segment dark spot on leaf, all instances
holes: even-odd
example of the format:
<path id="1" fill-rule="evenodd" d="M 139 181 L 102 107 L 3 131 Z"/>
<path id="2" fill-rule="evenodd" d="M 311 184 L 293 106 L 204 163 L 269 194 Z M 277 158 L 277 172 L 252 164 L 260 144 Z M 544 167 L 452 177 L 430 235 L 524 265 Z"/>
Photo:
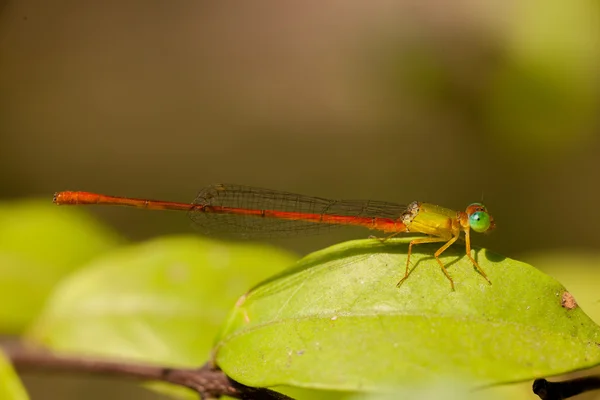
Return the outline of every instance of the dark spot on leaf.
<path id="1" fill-rule="evenodd" d="M 577 307 L 577 303 L 573 295 L 566 291 L 565 291 L 562 296 L 561 302 L 561 306 L 569 310 L 573 309 Z"/>

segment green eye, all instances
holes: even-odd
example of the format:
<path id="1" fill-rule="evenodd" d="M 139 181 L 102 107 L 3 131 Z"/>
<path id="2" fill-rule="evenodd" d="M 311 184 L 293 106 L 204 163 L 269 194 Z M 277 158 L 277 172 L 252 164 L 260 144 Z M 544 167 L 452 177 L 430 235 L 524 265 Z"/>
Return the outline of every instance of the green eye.
<path id="1" fill-rule="evenodd" d="M 488 230 L 490 226 L 490 217 L 488 213 L 484 211 L 477 211 L 469 216 L 469 222 L 470 226 L 474 231 L 479 232 L 484 232 Z"/>

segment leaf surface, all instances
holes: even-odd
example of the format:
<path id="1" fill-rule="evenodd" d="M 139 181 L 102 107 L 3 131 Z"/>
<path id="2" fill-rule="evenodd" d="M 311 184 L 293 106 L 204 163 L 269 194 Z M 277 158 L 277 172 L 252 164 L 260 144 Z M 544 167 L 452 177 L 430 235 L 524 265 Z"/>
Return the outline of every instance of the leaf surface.
<path id="1" fill-rule="evenodd" d="M 50 198 L 46 200 L 30 200 L 0 203 L 0 305 L 0 332 L 15 334 L 21 333 L 29 322 L 40 312 L 48 296 L 58 282 L 67 275 L 96 256 L 117 246 L 123 241 L 112 231 L 99 223 L 81 210 L 70 208 L 60 208 L 53 205 Z"/>
<path id="2" fill-rule="evenodd" d="M 269 246 L 225 243 L 190 235 L 182 235 L 162 238 L 120 248 L 92 262 L 66 279 L 56 290 L 50 299 L 48 305 L 29 333 L 29 338 L 54 350 L 102 356 L 120 357 L 169 365 L 198 367 L 207 361 L 214 338 L 236 298 L 250 286 L 294 263 L 296 256 Z"/>
<path id="3" fill-rule="evenodd" d="M 238 301 L 219 337 L 215 350 L 215 362 L 234 379 L 251 386 L 276 386 L 280 385 L 348 391 L 373 390 L 377 391 L 400 385 L 405 386 L 452 380 L 465 382 L 473 386 L 528 380 L 588 367 L 600 361 L 600 328 L 577 306 L 570 308 L 563 306 L 563 298 L 569 294 L 560 283 L 529 265 L 483 250 L 474 250 L 476 258 L 493 283 L 489 285 L 464 255 L 464 247 L 457 244 L 444 253 L 442 259 L 455 282 L 456 290 L 451 291 L 449 282 L 432 256 L 438 245 L 415 245 L 411 262 L 415 267 L 408 280 L 399 289 L 395 286 L 403 274 L 409 237 L 382 243 L 371 240 L 347 242 L 316 253 L 300 261 L 297 266 L 259 285 Z"/>
<path id="4" fill-rule="evenodd" d="M 0 353 L 0 399 L 7 400 L 28 400 L 29 398 L 20 380 L 15 372 L 4 356 L 4 355 Z"/>

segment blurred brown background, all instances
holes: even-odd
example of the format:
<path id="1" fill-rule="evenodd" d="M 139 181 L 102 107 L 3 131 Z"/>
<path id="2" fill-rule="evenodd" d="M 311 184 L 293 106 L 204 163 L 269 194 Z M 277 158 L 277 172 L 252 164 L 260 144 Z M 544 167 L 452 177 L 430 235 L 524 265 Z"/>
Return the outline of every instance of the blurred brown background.
<path id="1" fill-rule="evenodd" d="M 600 196 L 600 5 L 593 0 L 572 2 L 459 0 L 449 3 L 437 0 L 296 2 L 98 1 L 0 1 L 0 199 L 51 196 L 57 190 L 87 190 L 127 196 L 192 201 L 200 187 L 219 182 L 244 184 L 334 198 L 368 198 L 406 203 L 420 199 L 460 210 L 483 196 L 499 227 L 492 235 L 474 237 L 475 243 L 514 258 L 533 251 L 562 250 L 597 252 L 600 247 L 598 200 Z M 134 240 L 191 229 L 185 215 L 122 209 L 96 208 L 89 210 Z M 302 254 L 351 236 L 326 236 L 278 242 Z M 52 398 L 38 388 L 66 388 L 62 378 L 31 377 L 33 398 Z M 108 394 L 76 382 L 67 387 L 72 398 L 106 398 Z M 133 396 L 129 385 L 99 385 L 115 399 Z"/>

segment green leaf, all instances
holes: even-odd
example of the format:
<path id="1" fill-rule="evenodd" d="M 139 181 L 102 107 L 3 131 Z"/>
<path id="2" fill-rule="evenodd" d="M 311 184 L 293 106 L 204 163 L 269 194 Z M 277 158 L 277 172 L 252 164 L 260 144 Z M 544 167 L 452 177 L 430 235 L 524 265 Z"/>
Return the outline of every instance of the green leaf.
<path id="1" fill-rule="evenodd" d="M 7 400 L 26 400 L 29 398 L 17 375 L 3 355 L 0 352 L 0 399 Z"/>
<path id="2" fill-rule="evenodd" d="M 455 244 L 441 257 L 455 281 L 456 289 L 454 293 L 432 255 L 439 245 L 415 245 L 411 263 L 417 267 L 400 289 L 395 286 L 403 274 L 409 237 L 383 243 L 371 240 L 344 243 L 306 257 L 294 268 L 256 287 L 238 301 L 221 333 L 214 351 L 215 362 L 232 378 L 250 386 L 290 386 L 348 391 L 383 390 L 400 385 L 405 387 L 448 381 L 463 382 L 470 387 L 526 380 L 592 366 L 600 361 L 600 329 L 579 307 L 565 308 L 561 302 L 566 290 L 557 281 L 526 264 L 483 250 L 475 250 L 476 258 L 493 283 L 489 286 L 464 255 L 464 247 Z"/>
<path id="3" fill-rule="evenodd" d="M 39 312 L 53 287 L 66 275 L 99 254 L 114 247 L 122 241 L 113 233 L 80 210 L 69 208 L 60 208 L 52 204 L 51 199 L 43 201 L 34 200 L 0 203 L 0 305 L 0 333 L 21 333 L 25 327 Z"/>
<path id="4" fill-rule="evenodd" d="M 268 246 L 260 245 L 224 243 L 192 236 L 176 236 L 163 238 L 121 248 L 95 260 L 63 281 L 49 300 L 48 305 L 29 333 L 29 338 L 56 350 L 102 356 L 112 356 L 178 366 L 195 367 L 205 363 L 208 359 L 214 338 L 235 299 L 252 285 L 294 263 L 297 258 L 288 253 Z"/>
<path id="5" fill-rule="evenodd" d="M 579 305 L 585 309 L 588 314 L 596 323 L 600 322 L 600 295 L 598 292 L 598 285 L 600 281 L 600 253 L 593 253 L 558 251 L 549 252 L 547 251 L 542 254 L 528 254 L 523 258 L 533 263 L 541 270 L 559 280 L 575 297 Z"/>
<path id="6" fill-rule="evenodd" d="M 441 381 L 415 387 L 411 386 L 401 387 L 386 393 L 371 392 L 365 393 L 299 388 L 300 387 L 276 387 L 277 391 L 286 394 L 294 399 L 327 400 L 378 400 L 407 399 L 430 400 L 478 400 L 482 399 L 491 400 L 531 400 L 531 383 L 496 386 L 478 390 L 474 390 L 467 385 L 451 381 Z"/>
<path id="7" fill-rule="evenodd" d="M 286 386 L 278 386 L 274 388 L 279 392 L 285 394 L 294 399 L 327 400 L 378 400 L 401 399 L 436 400 L 442 399 L 447 400 L 457 399 L 464 400 L 477 400 L 481 399 L 492 400 L 531 400 L 531 382 L 480 388 L 473 391 L 473 387 L 462 382 L 441 380 L 421 385 L 415 385 L 399 387 L 387 392 L 380 393 L 376 392 L 355 392 L 334 390 L 314 389 Z"/>
<path id="8" fill-rule="evenodd" d="M 600 94 L 597 84 L 589 84 L 597 81 L 597 72 L 600 68 L 600 49 L 597 39 L 600 35 L 600 4 L 594 0 L 579 0 L 577 8 L 566 2 L 550 2 L 542 0 L 532 0 L 515 3 L 512 16 L 504 31 L 505 37 L 504 60 L 496 66 L 496 73 L 490 81 L 489 95 L 485 102 L 485 112 L 484 121 L 489 124 L 489 133 L 493 135 L 514 154 L 523 156 L 529 159 L 534 156 L 551 156 L 562 154 L 573 148 L 581 148 L 596 138 L 595 126 Z"/>
<path id="9" fill-rule="evenodd" d="M 500 387 L 488 388 L 484 390 L 474 390 L 466 385 L 462 385 L 452 381 L 446 381 L 415 388 L 406 387 L 397 389 L 389 393 L 380 393 L 358 394 L 349 397 L 347 400 L 386 400 L 407 399 L 430 400 L 437 400 L 441 399 L 448 400 L 504 400 L 508 399 L 515 400 L 523 399 L 521 400 L 531 399 L 531 384 L 528 384 L 528 390 L 524 391 L 520 388 L 508 388 L 504 386 Z"/>

